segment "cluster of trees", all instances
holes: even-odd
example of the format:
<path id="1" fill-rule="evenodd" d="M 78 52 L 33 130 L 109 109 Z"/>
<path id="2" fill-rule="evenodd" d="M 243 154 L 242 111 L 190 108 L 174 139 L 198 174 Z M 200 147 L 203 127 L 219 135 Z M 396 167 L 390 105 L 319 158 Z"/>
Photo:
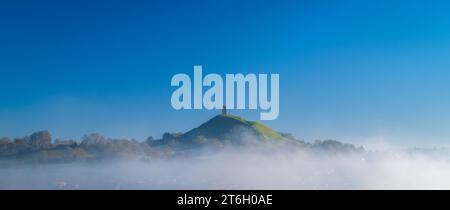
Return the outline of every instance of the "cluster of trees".
<path id="1" fill-rule="evenodd" d="M 178 144 L 177 139 L 177 138 L 183 134 L 184 133 L 177 132 L 179 133 L 167 133 L 167 132 L 163 134 L 162 139 L 155 139 L 151 136 L 147 138 L 146 144 L 151 146 L 154 147 L 163 146 L 167 145 L 170 146 L 174 146 Z"/>
<path id="2" fill-rule="evenodd" d="M 151 147 L 147 142 L 139 142 L 134 139 L 130 140 L 124 139 L 118 139 L 108 138 L 96 133 L 83 136 L 82 140 L 79 146 L 80 147 L 86 150 L 86 151 L 99 157 L 109 157 L 132 158 L 138 156 L 158 156 L 158 152 Z"/>
<path id="3" fill-rule="evenodd" d="M 42 150 L 44 149 L 48 149 L 54 146 L 50 133 L 47 131 L 34 132 L 31 136 L 26 136 L 22 138 L 16 138 L 12 140 L 8 138 L 0 138 L 0 155 L 3 156 L 13 155 L 23 153 Z M 61 143 L 60 141 L 57 143 Z"/>
<path id="4" fill-rule="evenodd" d="M 365 149 L 362 147 L 356 147 L 355 145 L 351 144 L 347 144 L 334 140 L 323 140 L 325 141 L 316 140 L 313 144 L 309 144 L 309 146 L 319 152 L 327 153 L 328 154 L 338 154 L 359 153 L 364 153 Z"/>
<path id="5" fill-rule="evenodd" d="M 138 156 L 149 156 L 158 155 L 156 151 L 146 142 L 137 142 L 136 140 L 116 139 L 108 138 L 96 133 L 83 136 L 81 141 L 68 140 L 52 139 L 51 134 L 47 131 L 40 131 L 24 137 L 12 139 L 6 138 L 0 138 L 0 157 L 14 157 L 33 154 L 40 154 L 39 159 L 65 159 L 88 158 L 111 158 L 109 157 L 132 158 Z"/>

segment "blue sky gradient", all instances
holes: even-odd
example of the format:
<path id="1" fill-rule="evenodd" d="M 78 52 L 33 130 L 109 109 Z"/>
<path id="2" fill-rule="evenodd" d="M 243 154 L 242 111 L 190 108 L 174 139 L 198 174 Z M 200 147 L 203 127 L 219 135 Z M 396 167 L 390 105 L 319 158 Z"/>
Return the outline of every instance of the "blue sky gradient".
<path id="1" fill-rule="evenodd" d="M 326 139 L 331 138 L 359 144 L 375 141 L 398 145 L 447 146 L 450 142 L 450 16 L 449 1 L 388 0 L 306 1 L 205 1 L 96 1 L 18 1 L 0 2 L 0 136 L 23 136 L 37 130 L 49 129 L 55 137 L 79 139 L 85 133 L 99 132 L 109 136 L 144 139 L 149 135 L 160 137 L 164 131 L 186 131 L 215 115 L 218 111 L 175 111 L 169 103 L 173 89 L 170 85 L 170 78 L 177 73 L 193 74 L 193 65 L 202 64 L 204 73 L 280 73 L 280 117 L 276 120 L 265 123 L 278 130 L 291 133 L 304 140 Z M 259 111 L 233 111 L 233 113 L 252 119 L 259 119 Z"/>

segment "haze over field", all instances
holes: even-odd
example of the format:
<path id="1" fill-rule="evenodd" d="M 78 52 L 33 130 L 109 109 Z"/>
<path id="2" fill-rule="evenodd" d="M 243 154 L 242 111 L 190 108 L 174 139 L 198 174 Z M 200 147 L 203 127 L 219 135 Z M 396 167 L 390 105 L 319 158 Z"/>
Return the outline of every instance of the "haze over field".
<path id="1" fill-rule="evenodd" d="M 149 138 L 145 143 L 132 140 L 107 138 L 97 134 L 86 135 L 81 142 L 76 141 L 52 140 L 50 133 L 46 131 L 37 132 L 22 138 L 17 138 L 13 141 L 6 139 L 0 140 L 0 189 L 450 189 L 450 151 L 443 149 L 384 150 L 370 151 L 360 147 L 332 140 L 318 141 L 311 143 L 298 140 L 290 135 L 277 132 L 259 122 L 253 122 L 237 116 L 221 114 L 216 116 L 199 126 L 185 133 L 166 133 L 162 139 Z"/>
<path id="2" fill-rule="evenodd" d="M 80 0 L 74 1 L 46 0 L 42 1 L 0 1 L 0 189 L 270 189 L 450 189 L 450 1 L 440 0 L 276 0 L 150 0 Z M 227 75 L 250 75 L 248 85 L 227 83 Z M 246 119 L 265 119 L 264 124 Z M 224 105 L 223 112 L 215 109 Z"/>
<path id="3" fill-rule="evenodd" d="M 248 149 L 222 151 L 218 153 L 186 158 L 168 159 L 149 162 L 133 161 L 127 161 L 100 163 L 82 163 L 54 164 L 35 166 L 23 166 L 0 169 L 0 189 L 15 189 L 19 188 L 34 189 L 450 189 L 450 163 L 447 158 L 401 152 L 381 153 L 361 155 L 350 155 L 311 154 L 307 152 L 285 152 L 281 150 L 275 153 L 270 153 Z"/>

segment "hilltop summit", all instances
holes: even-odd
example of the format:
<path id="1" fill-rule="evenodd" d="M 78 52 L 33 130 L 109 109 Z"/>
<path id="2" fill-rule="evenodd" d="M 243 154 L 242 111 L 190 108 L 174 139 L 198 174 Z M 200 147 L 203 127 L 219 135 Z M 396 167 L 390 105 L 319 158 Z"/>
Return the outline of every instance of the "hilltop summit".
<path id="1" fill-rule="evenodd" d="M 194 145 L 221 144 L 242 145 L 266 143 L 280 144 L 287 143 L 299 143 L 294 140 L 288 138 L 266 126 L 258 122 L 250 121 L 238 116 L 227 114 L 224 113 L 216 116 L 199 126 L 183 134 L 175 135 L 168 135 L 161 141 L 157 143 L 160 145 L 174 144 L 187 145 Z"/>

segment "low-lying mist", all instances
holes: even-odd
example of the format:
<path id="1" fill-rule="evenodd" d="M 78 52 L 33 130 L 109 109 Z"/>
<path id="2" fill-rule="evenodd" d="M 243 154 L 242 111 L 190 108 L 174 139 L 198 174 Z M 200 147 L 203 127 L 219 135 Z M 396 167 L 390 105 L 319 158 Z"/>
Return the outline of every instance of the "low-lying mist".
<path id="1" fill-rule="evenodd" d="M 279 150 L 270 152 L 251 149 L 233 148 L 190 157 L 183 157 L 145 161 L 111 161 L 103 163 L 81 163 L 47 164 L 31 166 L 19 166 L 0 169 L 0 189 L 7 189 L 450 189 L 450 161 L 444 156 L 437 156 L 414 151 L 369 152 L 362 154 L 336 154 L 332 155 L 305 151 L 287 151 Z"/>

